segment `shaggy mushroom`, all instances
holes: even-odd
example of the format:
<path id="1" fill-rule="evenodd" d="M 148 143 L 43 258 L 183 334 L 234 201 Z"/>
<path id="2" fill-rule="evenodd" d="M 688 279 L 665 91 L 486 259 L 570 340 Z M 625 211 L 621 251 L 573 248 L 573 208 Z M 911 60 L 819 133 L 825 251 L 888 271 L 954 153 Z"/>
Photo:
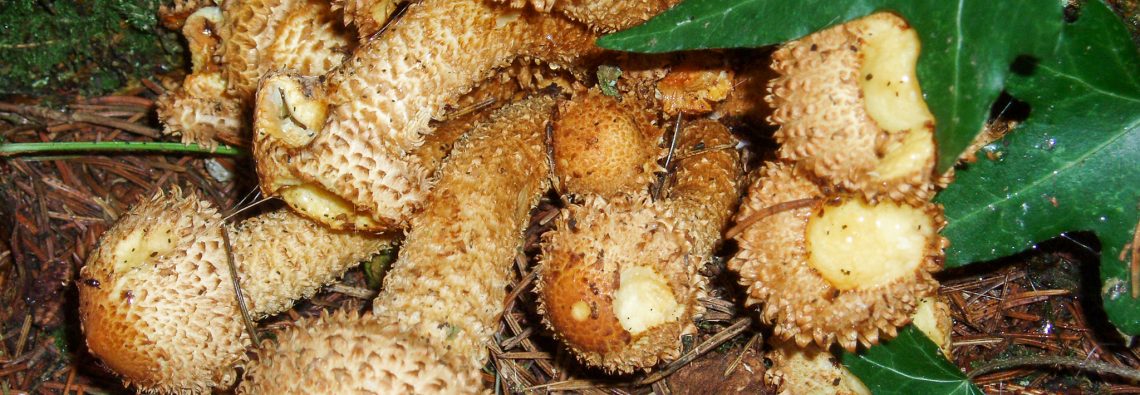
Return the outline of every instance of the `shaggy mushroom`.
<path id="1" fill-rule="evenodd" d="M 574 94 L 573 99 L 560 102 L 552 131 L 553 153 L 555 172 L 559 185 L 558 189 L 564 193 L 583 196 L 592 194 L 606 196 L 616 193 L 642 189 L 654 180 L 654 174 L 659 168 L 656 162 L 662 151 L 657 147 L 663 132 L 650 119 L 651 115 L 627 102 L 620 102 L 615 98 L 604 95 L 596 88 Z"/>
<path id="2" fill-rule="evenodd" d="M 250 341 L 242 320 L 227 254 L 227 236 L 246 305 L 254 320 L 289 308 L 295 299 L 311 296 L 321 285 L 331 282 L 345 270 L 390 242 L 384 237 L 332 231 L 282 209 L 251 218 L 236 226 L 226 226 L 221 215 L 212 205 L 191 194 L 184 197 L 177 188 L 169 195 L 160 193 L 133 208 L 102 236 L 100 244 L 80 271 L 79 312 L 89 350 L 126 381 L 142 391 L 168 393 L 188 391 L 199 392 L 232 384 L 237 376 L 233 366 L 245 360 L 245 350 Z"/>
<path id="3" fill-rule="evenodd" d="M 182 30 L 189 44 L 192 62 L 192 71 L 179 88 L 161 97 L 157 104 L 158 117 L 165 125 L 165 133 L 182 136 L 183 141 L 213 145 L 215 137 L 244 142 L 239 137 L 248 124 L 246 119 L 258 78 L 267 71 L 284 67 L 306 75 L 320 75 L 340 64 L 353 45 L 341 27 L 332 17 L 333 13 L 326 2 L 314 0 L 256 0 L 252 1 L 226 1 L 219 7 L 202 7 L 187 18 Z"/>
<path id="4" fill-rule="evenodd" d="M 312 218 L 336 228 L 379 230 L 405 226 L 412 212 L 426 196 L 428 168 L 407 153 L 422 144 L 425 135 L 430 133 L 429 121 L 442 115 L 443 106 L 519 56 L 532 56 L 564 64 L 593 49 L 593 37 L 571 22 L 471 1 L 428 0 L 410 5 L 399 23 L 359 48 L 347 62 L 320 81 L 288 73 L 272 74 L 262 79 L 258 92 L 255 114 L 255 154 L 258 158 L 262 190 L 268 196 L 280 196 L 300 213 L 327 211 L 323 209 L 305 209 L 308 204 L 345 208 L 338 216 Z M 311 190 L 303 201 L 290 196 L 287 189 Z M 260 158 L 273 155 L 291 160 L 273 161 Z"/>
<path id="5" fill-rule="evenodd" d="M 772 337 L 769 342 L 772 350 L 765 355 L 773 364 L 765 373 L 765 381 L 777 387 L 780 394 L 811 394 L 868 395 L 872 392 L 852 373 L 841 364 L 835 355 L 815 345 L 811 345 L 802 348 L 792 341 Z M 934 297 L 921 299 L 913 321 L 916 327 L 943 350 L 945 356 L 949 358 L 950 337 L 952 322 L 948 305 Z"/>
<path id="6" fill-rule="evenodd" d="M 653 202 L 643 187 L 607 200 L 598 195 L 588 196 L 582 205 L 569 205 L 556 224 L 556 229 L 545 235 L 536 291 L 539 295 L 539 311 L 548 327 L 584 362 L 608 371 L 625 372 L 650 368 L 660 361 L 676 358 L 680 353 L 680 336 L 696 331 L 692 319 L 704 312 L 697 299 L 704 294 L 705 279 L 696 272 L 710 257 L 739 197 L 742 168 L 735 139 L 724 125 L 707 119 L 696 121 L 685 128 L 678 144 L 679 165 L 675 181 L 666 200 Z M 613 133 L 607 129 L 598 129 L 595 134 Z"/>
<path id="7" fill-rule="evenodd" d="M 839 194 L 818 185 L 795 164 L 772 162 L 763 167 L 737 217 L 738 227 L 744 230 L 735 236 L 741 249 L 728 266 L 739 273 L 741 283 L 748 287 L 748 305 L 762 304 L 762 318 L 775 326 L 775 335 L 793 339 L 802 347 L 813 341 L 822 348 L 837 343 L 850 351 L 859 343 L 869 346 L 877 343 L 881 335 L 893 337 L 897 328 L 910 322 L 918 300 L 933 294 L 939 285 L 930 273 L 940 270 L 946 240 L 938 234 L 944 223 L 939 206 L 926 202 L 897 202 L 886 199 L 873 204 L 859 195 Z"/>
<path id="8" fill-rule="evenodd" d="M 780 76 L 770 83 L 768 101 L 775 109 L 769 120 L 780 127 L 775 136 L 780 145 L 779 158 L 799 163 L 802 168 L 832 184 L 873 199 L 882 194 L 894 200 L 926 200 L 933 192 L 932 180 L 935 157 L 933 136 L 934 120 L 925 103 L 914 71 L 920 47 L 918 35 L 901 17 L 888 13 L 879 13 L 824 30 L 784 45 L 772 55 L 773 68 Z"/>
<path id="9" fill-rule="evenodd" d="M 421 213 L 412 219 L 412 225 L 398 259 L 385 278 L 383 292 L 374 300 L 372 315 L 360 318 L 340 314 L 304 323 L 280 336 L 276 345 L 266 343 L 265 352 L 249 366 L 239 393 L 344 393 L 354 391 L 394 393 L 473 393 L 481 388 L 479 370 L 487 357 L 485 343 L 491 339 L 502 311 L 512 266 L 532 209 L 549 186 L 549 170 L 545 164 L 544 131 L 554 104 L 550 97 L 536 96 L 499 110 L 460 141 L 442 167 L 438 186 L 430 192 Z"/>

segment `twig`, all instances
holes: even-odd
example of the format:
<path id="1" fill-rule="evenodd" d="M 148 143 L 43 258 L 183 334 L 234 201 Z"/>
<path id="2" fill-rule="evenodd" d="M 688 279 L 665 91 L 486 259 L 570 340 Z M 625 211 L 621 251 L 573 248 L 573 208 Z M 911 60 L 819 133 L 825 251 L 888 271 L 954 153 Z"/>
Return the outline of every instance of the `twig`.
<path id="1" fill-rule="evenodd" d="M 698 346 L 694 349 L 686 353 L 665 367 L 638 381 L 634 384 L 638 386 L 650 384 L 665 378 L 672 374 L 698 357 L 715 348 L 725 342 L 734 338 L 749 328 L 752 322 L 751 318 L 745 317 L 738 320 L 722 331 L 714 335 Z"/>
<path id="2" fill-rule="evenodd" d="M 1107 373 L 1116 375 L 1132 381 L 1140 381 L 1140 370 L 1122 366 L 1110 364 L 1102 361 L 1060 356 L 1033 356 L 1029 357 L 1020 357 L 991 361 L 971 371 L 966 376 L 971 379 L 992 372 L 1027 366 L 1049 366 L 1071 368 L 1099 373 Z"/>
<path id="3" fill-rule="evenodd" d="M 231 244 L 227 227 L 223 224 L 220 230 L 227 258 L 227 262 L 231 276 L 232 284 L 244 324 L 250 336 L 252 343 L 255 348 L 260 348 L 260 341 L 243 295 L 240 284 Z"/>
<path id="4" fill-rule="evenodd" d="M 749 340 L 742 349 L 738 356 L 734 359 L 726 369 L 722 377 L 728 378 L 733 373 L 743 360 L 744 356 L 752 349 L 757 341 L 763 337 L 761 333 L 757 331 Z"/>
<path id="5" fill-rule="evenodd" d="M 142 125 L 112 118 L 82 112 L 68 113 L 37 106 L 23 106 L 0 102 L 0 111 L 20 114 L 20 115 L 66 123 L 81 122 L 114 128 L 140 135 L 153 138 L 161 136 L 160 130 Z"/>
<path id="6" fill-rule="evenodd" d="M 740 221 L 725 233 L 725 238 L 729 239 L 734 237 L 758 221 L 769 216 L 777 214 L 784 211 L 792 210 L 811 206 L 818 202 L 819 198 L 807 198 L 785 202 L 766 207 L 756 212 Z"/>
<path id="7" fill-rule="evenodd" d="M 324 287 L 329 291 L 346 295 L 357 299 L 370 300 L 376 297 L 378 292 L 363 288 L 355 287 L 340 283 L 335 283 Z"/>
<path id="8" fill-rule="evenodd" d="M 659 199 L 666 180 L 671 172 L 678 138 L 682 122 L 682 114 L 678 113 L 674 126 L 671 137 L 668 151 L 664 165 L 665 172 L 659 176 L 657 182 L 654 186 L 652 197 L 654 201 Z"/>
<path id="9" fill-rule="evenodd" d="M 214 150 L 194 143 L 188 145 L 174 142 L 143 142 L 109 141 L 107 142 L 55 142 L 33 143 L 0 143 L 0 158 L 36 154 L 52 154 L 66 152 L 106 152 L 139 153 L 161 152 L 178 153 L 205 154 L 233 156 L 243 156 L 249 154 L 245 150 L 225 145 L 219 145 Z"/>

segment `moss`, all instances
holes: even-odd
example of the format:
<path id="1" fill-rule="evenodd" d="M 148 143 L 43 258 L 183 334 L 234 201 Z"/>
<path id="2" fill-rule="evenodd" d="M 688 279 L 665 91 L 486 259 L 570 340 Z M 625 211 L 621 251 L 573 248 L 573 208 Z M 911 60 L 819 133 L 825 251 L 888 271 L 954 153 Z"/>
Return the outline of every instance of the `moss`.
<path id="1" fill-rule="evenodd" d="M 105 94 L 133 84 L 140 78 L 182 67 L 184 63 L 183 50 L 175 33 L 158 27 L 157 11 L 160 0 L 84 0 L 80 1 L 24 0 L 0 0 L 0 59 L 5 59 L 0 64 L 0 96 L 17 95 L 42 96 L 79 94 L 87 96 Z"/>

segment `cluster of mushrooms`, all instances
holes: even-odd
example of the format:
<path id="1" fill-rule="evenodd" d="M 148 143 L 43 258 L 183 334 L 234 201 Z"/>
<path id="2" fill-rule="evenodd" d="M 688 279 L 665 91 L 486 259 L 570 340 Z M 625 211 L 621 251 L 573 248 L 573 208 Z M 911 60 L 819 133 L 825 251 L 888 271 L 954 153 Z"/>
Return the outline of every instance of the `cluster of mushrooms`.
<path id="1" fill-rule="evenodd" d="M 552 188 L 566 204 L 543 237 L 535 290 L 545 328 L 585 364 L 613 373 L 643 372 L 681 355 L 681 337 L 695 332 L 710 282 L 700 272 L 727 236 L 740 248 L 728 262 L 763 322 L 774 327 L 767 380 L 788 393 L 867 393 L 861 382 L 835 363 L 829 348 L 870 346 L 895 335 L 898 327 L 913 322 L 947 352 L 950 320 L 931 273 L 940 269 L 944 246 L 940 208 L 928 201 L 939 183 L 934 171 L 933 121 L 914 76 L 919 40 L 903 19 L 879 13 L 787 43 L 771 56 L 776 77 L 768 81 L 764 67 L 718 52 L 660 55 L 619 54 L 595 47 L 597 36 L 636 25 L 672 6 L 677 0 L 400 1 L 396 0 L 183 0 L 167 12 L 180 22 L 193 56 L 193 74 L 160 101 L 159 113 L 167 132 L 204 145 L 232 139 L 251 139 L 261 191 L 288 206 L 230 224 L 216 208 L 193 193 L 174 190 L 139 203 L 106 233 L 80 273 L 80 312 L 89 350 L 132 386 L 147 393 L 203 392 L 237 385 L 237 393 L 469 393 L 483 391 L 481 375 L 532 210 Z M 339 312 L 299 322 L 253 349 L 249 323 L 286 310 L 364 259 L 399 241 L 399 255 L 369 313 Z M 758 110 L 765 81 L 779 148 L 775 159 L 748 173 L 740 142 L 729 127 Z M 595 73 L 602 67 L 622 70 L 620 77 L 600 82 Z"/>

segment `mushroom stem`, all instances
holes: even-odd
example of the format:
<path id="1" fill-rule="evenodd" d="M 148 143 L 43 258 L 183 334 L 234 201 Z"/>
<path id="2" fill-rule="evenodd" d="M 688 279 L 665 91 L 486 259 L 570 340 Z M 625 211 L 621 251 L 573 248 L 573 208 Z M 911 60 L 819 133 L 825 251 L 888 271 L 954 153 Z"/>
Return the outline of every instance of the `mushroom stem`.
<path id="1" fill-rule="evenodd" d="M 249 367 L 239 393 L 292 393 L 378 391 L 385 393 L 474 393 L 481 387 L 479 370 L 487 358 L 486 342 L 491 339 L 502 311 L 514 259 L 522 243 L 530 212 L 549 185 L 543 142 L 545 127 L 553 107 L 553 98 L 539 96 L 502 108 L 457 143 L 451 156 L 443 163 L 438 186 L 430 192 L 422 212 L 412 219 L 412 225 L 397 261 L 386 276 L 382 293 L 374 300 L 372 315 L 359 318 L 341 315 L 303 323 L 281 335 L 279 344 L 266 347 L 266 352 Z M 309 368 L 318 362 L 322 368 L 316 371 Z"/>
<path id="2" fill-rule="evenodd" d="M 371 218 L 372 225 L 309 216 L 332 226 L 379 230 L 404 227 L 415 209 L 423 202 L 431 170 L 409 153 L 424 143 L 424 136 L 431 133 L 430 120 L 444 117 L 444 105 L 467 92 L 497 69 L 524 55 L 560 64 L 569 64 L 587 52 L 594 51 L 593 36 L 571 22 L 474 1 L 428 0 L 410 5 L 399 23 L 359 48 L 344 65 L 327 75 L 323 87 L 327 93 L 328 118 L 310 142 L 300 148 L 261 130 L 277 125 L 271 121 L 282 109 L 266 98 L 281 93 L 265 87 L 277 85 L 263 81 L 255 111 L 255 144 L 267 147 L 261 151 L 284 150 L 284 155 L 298 160 L 272 162 L 283 169 L 267 170 L 309 184 L 343 200 L 344 204 Z M 266 195 L 280 196 L 280 186 L 262 181 Z M 291 206 L 298 207 L 296 200 L 283 196 Z"/>
<path id="3" fill-rule="evenodd" d="M 386 237 L 332 231 L 282 209 L 248 219 L 235 227 L 228 226 L 214 207 L 193 194 L 184 197 L 177 188 L 169 195 L 160 194 L 136 206 L 108 230 L 80 273 L 80 316 L 90 351 L 114 371 L 143 391 L 165 392 L 200 391 L 231 384 L 236 377 L 234 365 L 244 360 L 249 337 L 243 326 L 221 233 L 228 232 L 238 276 L 250 313 L 256 319 L 288 309 L 295 299 L 310 296 L 319 288 L 390 242 Z"/>

